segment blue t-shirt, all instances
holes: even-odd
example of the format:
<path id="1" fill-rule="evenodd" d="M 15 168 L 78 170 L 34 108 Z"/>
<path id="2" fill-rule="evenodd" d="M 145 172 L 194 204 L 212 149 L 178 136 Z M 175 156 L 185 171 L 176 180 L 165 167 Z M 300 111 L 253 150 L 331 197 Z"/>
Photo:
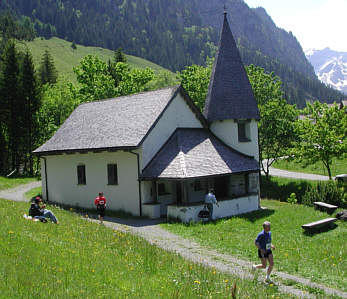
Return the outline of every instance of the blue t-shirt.
<path id="1" fill-rule="evenodd" d="M 266 250 L 267 252 L 271 251 L 271 231 L 267 232 L 269 233 L 263 231 L 258 234 L 256 239 L 255 242 L 258 243 L 259 243 L 261 249 Z"/>

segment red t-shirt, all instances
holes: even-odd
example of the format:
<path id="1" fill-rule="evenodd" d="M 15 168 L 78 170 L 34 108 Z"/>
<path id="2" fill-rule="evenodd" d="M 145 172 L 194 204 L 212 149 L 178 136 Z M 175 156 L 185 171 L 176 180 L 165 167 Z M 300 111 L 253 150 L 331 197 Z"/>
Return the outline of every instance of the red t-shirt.
<path id="1" fill-rule="evenodd" d="M 97 207 L 99 205 L 106 206 L 106 199 L 103 195 L 102 197 L 98 196 L 98 198 L 97 196 L 94 202 Z"/>

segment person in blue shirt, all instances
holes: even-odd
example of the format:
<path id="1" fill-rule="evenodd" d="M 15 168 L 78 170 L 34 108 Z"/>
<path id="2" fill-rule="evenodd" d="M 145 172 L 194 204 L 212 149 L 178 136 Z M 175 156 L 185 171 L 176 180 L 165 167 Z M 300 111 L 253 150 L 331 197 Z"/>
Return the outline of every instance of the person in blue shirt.
<path id="1" fill-rule="evenodd" d="M 214 194 L 214 190 L 212 189 L 210 189 L 208 194 L 205 195 L 205 199 L 204 201 L 207 208 L 209 212 L 209 220 L 211 221 L 213 218 L 213 205 L 215 204 L 219 207 L 218 203 Z"/>
<path id="2" fill-rule="evenodd" d="M 271 282 L 270 275 L 274 265 L 273 258 L 272 249 L 275 249 L 275 246 L 271 243 L 272 239 L 271 232 L 271 223 L 267 221 L 266 220 L 263 224 L 263 231 L 260 232 L 257 236 L 256 241 L 255 239 L 255 244 L 258 249 L 258 255 L 261 260 L 261 264 L 251 266 L 254 270 L 259 268 L 266 269 L 267 264 L 267 260 L 269 261 L 269 265 L 267 271 L 266 280 L 264 281 L 269 282 Z"/>

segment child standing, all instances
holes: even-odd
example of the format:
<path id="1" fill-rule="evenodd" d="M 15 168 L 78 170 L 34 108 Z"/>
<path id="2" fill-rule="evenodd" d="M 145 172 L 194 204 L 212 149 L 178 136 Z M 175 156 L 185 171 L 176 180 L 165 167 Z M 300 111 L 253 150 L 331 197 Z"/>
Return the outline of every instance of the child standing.
<path id="1" fill-rule="evenodd" d="M 94 203 L 96 206 L 96 207 L 99 217 L 100 224 L 103 224 L 103 219 L 105 214 L 106 204 L 106 199 L 103 195 L 103 192 L 99 192 L 99 194 L 95 199 Z"/>

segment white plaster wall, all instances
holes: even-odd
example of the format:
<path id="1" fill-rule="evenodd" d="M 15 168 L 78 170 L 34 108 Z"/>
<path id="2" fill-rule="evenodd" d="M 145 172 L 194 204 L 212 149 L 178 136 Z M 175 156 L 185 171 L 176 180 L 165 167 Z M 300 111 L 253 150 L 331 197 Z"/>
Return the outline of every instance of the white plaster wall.
<path id="1" fill-rule="evenodd" d="M 107 208 L 111 210 L 123 210 L 131 213 L 135 215 L 139 215 L 139 199 L 137 175 L 137 160 L 136 156 L 130 153 L 122 151 L 112 153 L 108 152 L 96 153 L 79 154 L 47 156 L 47 172 L 49 200 L 55 202 L 73 206 L 77 206 L 87 208 L 95 208 L 94 204 L 94 200 L 99 191 L 103 191 L 107 201 Z M 117 164 L 118 178 L 118 185 L 107 185 L 108 181 L 107 174 L 107 164 L 113 164 Z M 77 165 L 84 164 L 86 171 L 86 185 L 77 185 Z M 44 183 L 44 176 L 42 180 Z"/>
<path id="2" fill-rule="evenodd" d="M 233 148 L 245 154 L 252 156 L 259 162 L 258 134 L 258 130 L 257 123 L 253 118 L 249 124 L 249 133 L 248 131 L 245 133 L 249 134 L 250 142 L 238 142 L 238 128 L 237 123 L 233 120 L 216 121 L 211 124 L 210 128 L 213 133 L 221 139 L 227 144 Z"/>
<path id="3" fill-rule="evenodd" d="M 153 181 L 141 181 L 141 186 L 142 198 L 142 202 L 143 204 L 148 203 L 152 203 L 153 201 L 153 193 L 151 194 L 152 182 Z M 155 190 L 152 190 L 152 192 L 156 192 L 155 191 Z"/>
<path id="4" fill-rule="evenodd" d="M 47 200 L 46 187 L 46 181 L 45 170 L 45 166 L 44 159 L 42 158 L 40 158 L 41 168 L 41 178 L 42 194 L 42 198 L 45 200 Z"/>
<path id="5" fill-rule="evenodd" d="M 226 200 L 219 202 L 219 207 L 214 204 L 213 217 L 215 219 L 237 215 L 253 211 L 258 209 L 258 195 L 252 195 L 248 196 L 242 197 L 236 199 Z M 202 219 L 198 217 L 199 212 L 204 208 L 204 204 L 200 204 L 202 205 L 198 205 L 183 207 L 185 206 L 168 205 L 168 212 L 167 217 L 169 218 L 178 219 L 185 223 L 202 221 Z"/>
<path id="6" fill-rule="evenodd" d="M 196 117 L 179 93 L 173 100 L 162 116 L 161 118 L 144 141 L 142 145 L 141 165 L 143 169 L 172 134 L 177 127 L 186 128 L 201 128 L 202 126 L 200 122 Z"/>
<path id="7" fill-rule="evenodd" d="M 161 205 L 159 203 L 157 204 L 146 204 L 142 205 L 142 212 L 143 216 L 149 217 L 151 219 L 156 219 L 160 218 L 161 214 L 160 213 L 161 209 Z"/>

